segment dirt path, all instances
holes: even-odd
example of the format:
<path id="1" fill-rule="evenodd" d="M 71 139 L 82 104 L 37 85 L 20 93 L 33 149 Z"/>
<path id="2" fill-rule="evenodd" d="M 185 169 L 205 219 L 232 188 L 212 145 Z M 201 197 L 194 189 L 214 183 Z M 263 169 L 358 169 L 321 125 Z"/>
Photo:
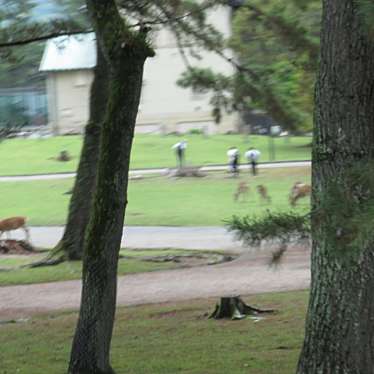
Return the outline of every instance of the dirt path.
<path id="1" fill-rule="evenodd" d="M 246 254 L 232 262 L 213 266 L 206 266 L 184 269 L 146 273 L 125 276 L 119 278 L 118 293 L 118 305 L 122 306 L 185 300 L 197 298 L 216 297 L 228 295 L 248 295 L 258 293 L 304 289 L 309 287 L 310 279 L 310 270 L 309 252 L 299 247 L 289 251 L 284 258 L 282 265 L 276 270 L 268 268 L 269 254 L 262 252 L 250 255 Z M 27 317 L 36 313 L 63 310 L 75 309 L 79 308 L 81 286 L 79 281 L 68 281 L 52 283 L 23 286 L 0 287 L 0 319 Z"/>
<path id="2" fill-rule="evenodd" d="M 241 242 L 235 240 L 234 236 L 223 227 L 208 226 L 202 227 L 178 227 L 156 226 L 128 226 L 123 229 L 122 243 L 122 247 L 144 249 L 169 248 L 207 250 L 222 250 L 240 252 L 242 249 Z M 64 230 L 64 226 L 51 226 L 49 227 L 30 227 L 30 235 L 32 244 L 37 247 L 47 248 L 51 248 L 55 246 L 61 238 Z M 16 239 L 24 239 L 25 235 L 23 230 L 17 230 L 12 232 L 12 237 Z"/>

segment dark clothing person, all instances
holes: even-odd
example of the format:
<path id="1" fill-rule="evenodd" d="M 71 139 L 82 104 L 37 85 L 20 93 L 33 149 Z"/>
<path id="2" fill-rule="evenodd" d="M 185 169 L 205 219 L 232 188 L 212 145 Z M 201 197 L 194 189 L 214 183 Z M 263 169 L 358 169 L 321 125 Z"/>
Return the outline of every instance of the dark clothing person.
<path id="1" fill-rule="evenodd" d="M 238 154 L 234 155 L 232 164 L 232 168 L 234 173 L 237 174 L 239 173 L 239 154 L 237 153 Z"/>
<path id="2" fill-rule="evenodd" d="M 187 147 L 187 143 L 186 141 L 182 141 L 177 143 L 171 148 L 174 149 L 175 149 L 177 161 L 177 168 L 182 169 L 185 163 L 185 150 Z"/>

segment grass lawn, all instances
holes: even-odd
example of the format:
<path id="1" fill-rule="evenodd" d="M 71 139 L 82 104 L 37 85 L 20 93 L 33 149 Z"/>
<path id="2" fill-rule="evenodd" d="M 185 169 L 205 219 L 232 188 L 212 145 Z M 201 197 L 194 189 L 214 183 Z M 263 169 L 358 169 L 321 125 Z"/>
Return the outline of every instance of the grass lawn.
<path id="1" fill-rule="evenodd" d="M 21 266 L 35 262 L 45 257 L 46 253 L 29 256 L 0 256 L 0 286 L 40 283 L 77 279 L 81 279 L 81 267 L 82 263 L 79 261 L 69 262 L 65 262 L 56 266 L 51 266 L 32 269 L 28 268 L 20 268 Z M 204 254 L 208 254 L 214 258 L 214 252 L 181 250 L 175 249 L 166 249 L 164 250 L 121 250 L 121 255 L 127 257 L 119 261 L 118 275 L 122 275 L 179 268 L 184 265 L 174 262 L 151 262 L 142 260 L 146 257 L 171 256 L 183 256 Z"/>
<path id="2" fill-rule="evenodd" d="M 79 157 L 82 140 L 81 136 L 63 136 L 46 139 L 12 139 L 3 141 L 0 145 L 0 175 L 34 174 L 75 171 Z M 215 135 L 205 139 L 202 135 L 185 135 L 183 139 L 188 139 L 187 162 L 194 165 L 215 164 L 227 163 L 226 151 L 229 147 L 234 145 L 238 147 L 242 153 L 250 146 L 258 147 L 262 153 L 261 161 L 268 161 L 268 138 L 264 136 L 251 136 L 250 140 L 242 135 Z M 175 166 L 175 156 L 170 146 L 181 140 L 182 136 L 136 135 L 132 153 L 131 168 L 168 167 Z M 291 160 L 310 159 L 310 147 L 306 146 L 312 141 L 310 137 L 295 137 L 290 139 L 280 138 L 275 139 L 276 160 Z M 74 158 L 68 162 L 59 162 L 53 159 L 63 150 L 67 150 Z"/>
<path id="3" fill-rule="evenodd" d="M 258 305 L 262 307 L 276 308 L 279 312 L 256 323 L 250 319 L 238 321 L 222 321 L 208 320 L 205 315 L 212 311 L 216 300 L 201 300 L 179 303 L 122 308 L 118 310 L 112 346 L 112 364 L 118 373 L 139 374 L 245 374 L 289 374 L 294 373 L 303 337 L 307 297 L 307 292 L 292 292 L 252 296 L 246 299 L 249 304 Z M 0 351 L 1 373 L 39 374 L 44 373 L 66 373 L 72 339 L 77 317 L 77 313 L 64 313 L 36 317 L 25 323 L 1 326 L 0 343 L 2 348 Z"/>
<path id="4" fill-rule="evenodd" d="M 241 173 L 240 179 L 230 178 L 225 173 L 210 173 L 206 178 L 192 178 L 172 179 L 164 177 L 149 177 L 142 180 L 131 180 L 129 188 L 129 202 L 126 218 L 127 225 L 154 225 L 197 226 L 224 225 L 223 220 L 227 219 L 234 215 L 260 214 L 267 209 L 278 211 L 289 210 L 288 195 L 291 187 L 295 181 L 310 181 L 310 168 L 285 168 L 283 169 L 269 169 L 261 171 L 258 177 L 252 177 L 247 173 Z M 65 222 L 70 195 L 64 195 L 72 186 L 72 180 L 56 180 L 21 182 L 0 182 L 0 195 L 1 217 L 25 215 L 31 225 L 59 225 Z M 239 180 L 247 180 L 251 188 L 247 202 L 233 202 L 233 194 L 237 187 Z M 263 203 L 255 190 L 256 184 L 262 184 L 266 186 L 272 199 L 272 204 Z M 296 209 L 303 212 L 309 210 L 309 199 L 302 199 Z"/>

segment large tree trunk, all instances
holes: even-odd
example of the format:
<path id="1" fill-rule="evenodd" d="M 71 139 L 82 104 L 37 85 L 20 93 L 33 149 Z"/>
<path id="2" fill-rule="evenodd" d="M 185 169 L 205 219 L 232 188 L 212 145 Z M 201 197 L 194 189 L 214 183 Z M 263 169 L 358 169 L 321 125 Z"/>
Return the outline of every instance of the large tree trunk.
<path id="1" fill-rule="evenodd" d="M 85 130 L 84 140 L 76 178 L 69 206 L 68 218 L 63 237 L 56 248 L 57 252 L 63 254 L 66 259 L 71 260 L 77 260 L 82 259 L 84 238 L 89 219 L 93 193 L 95 188 L 101 129 L 108 98 L 108 85 L 109 77 L 107 64 L 99 46 L 97 46 L 97 65 L 94 71 L 94 80 L 91 88 L 90 103 L 90 118 Z"/>
<path id="2" fill-rule="evenodd" d="M 297 370 L 297 374 L 374 374 L 374 234 L 371 226 L 374 198 L 374 41 L 369 36 L 359 15 L 358 2 L 354 0 L 324 0 L 320 72 L 316 92 L 315 135 L 313 150 L 313 203 L 312 230 L 313 240 L 311 293 L 306 326 L 306 335 Z"/>
<path id="3" fill-rule="evenodd" d="M 69 368 L 69 374 L 110 374 L 115 373 L 110 365 L 109 356 L 116 304 L 117 269 L 127 196 L 128 174 L 131 149 L 142 84 L 143 69 L 146 58 L 152 55 L 152 50 L 148 47 L 142 32 L 130 31 L 121 18 L 116 7 L 114 0 L 87 0 L 87 5 L 91 15 L 98 41 L 108 63 L 110 74 L 109 99 L 102 131 L 98 169 L 97 183 L 92 214 L 84 243 L 83 284 L 80 313 L 73 343 Z"/>

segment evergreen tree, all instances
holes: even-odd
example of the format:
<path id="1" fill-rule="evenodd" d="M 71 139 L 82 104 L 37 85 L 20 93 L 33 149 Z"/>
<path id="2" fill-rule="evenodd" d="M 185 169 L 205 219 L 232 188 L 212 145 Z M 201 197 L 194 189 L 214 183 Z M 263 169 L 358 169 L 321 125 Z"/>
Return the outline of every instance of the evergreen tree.
<path id="1" fill-rule="evenodd" d="M 232 21 L 233 29 L 232 37 L 223 44 L 231 48 L 236 57 L 232 59 L 222 51 L 222 44 L 209 43 L 205 47 L 214 51 L 233 64 L 237 71 L 232 77 L 214 73 L 214 69 L 201 69 L 189 67 L 179 82 L 180 86 L 214 92 L 212 103 L 215 107 L 215 112 L 219 113 L 220 107 L 245 111 L 255 109 L 260 109 L 268 113 L 286 129 L 295 130 L 306 130 L 311 128 L 313 105 L 313 91 L 314 79 L 318 60 L 319 42 L 320 2 L 316 0 L 302 2 L 249 0 L 242 2 L 236 6 Z M 207 38 L 204 32 L 196 31 L 192 35 L 203 40 Z M 224 90 L 217 90 L 217 87 L 224 87 Z"/>
<path id="2" fill-rule="evenodd" d="M 374 147 L 374 40 L 368 31 L 360 10 L 359 2 L 352 0 L 324 0 L 321 39 L 321 60 L 316 92 L 315 124 L 313 150 L 313 194 L 312 235 L 313 239 L 312 260 L 312 281 L 304 344 L 298 366 L 297 374 L 332 373 L 356 374 L 373 372 L 374 358 L 372 339 L 374 333 L 372 293 L 374 282 L 373 234 L 371 225 L 374 202 Z"/>

